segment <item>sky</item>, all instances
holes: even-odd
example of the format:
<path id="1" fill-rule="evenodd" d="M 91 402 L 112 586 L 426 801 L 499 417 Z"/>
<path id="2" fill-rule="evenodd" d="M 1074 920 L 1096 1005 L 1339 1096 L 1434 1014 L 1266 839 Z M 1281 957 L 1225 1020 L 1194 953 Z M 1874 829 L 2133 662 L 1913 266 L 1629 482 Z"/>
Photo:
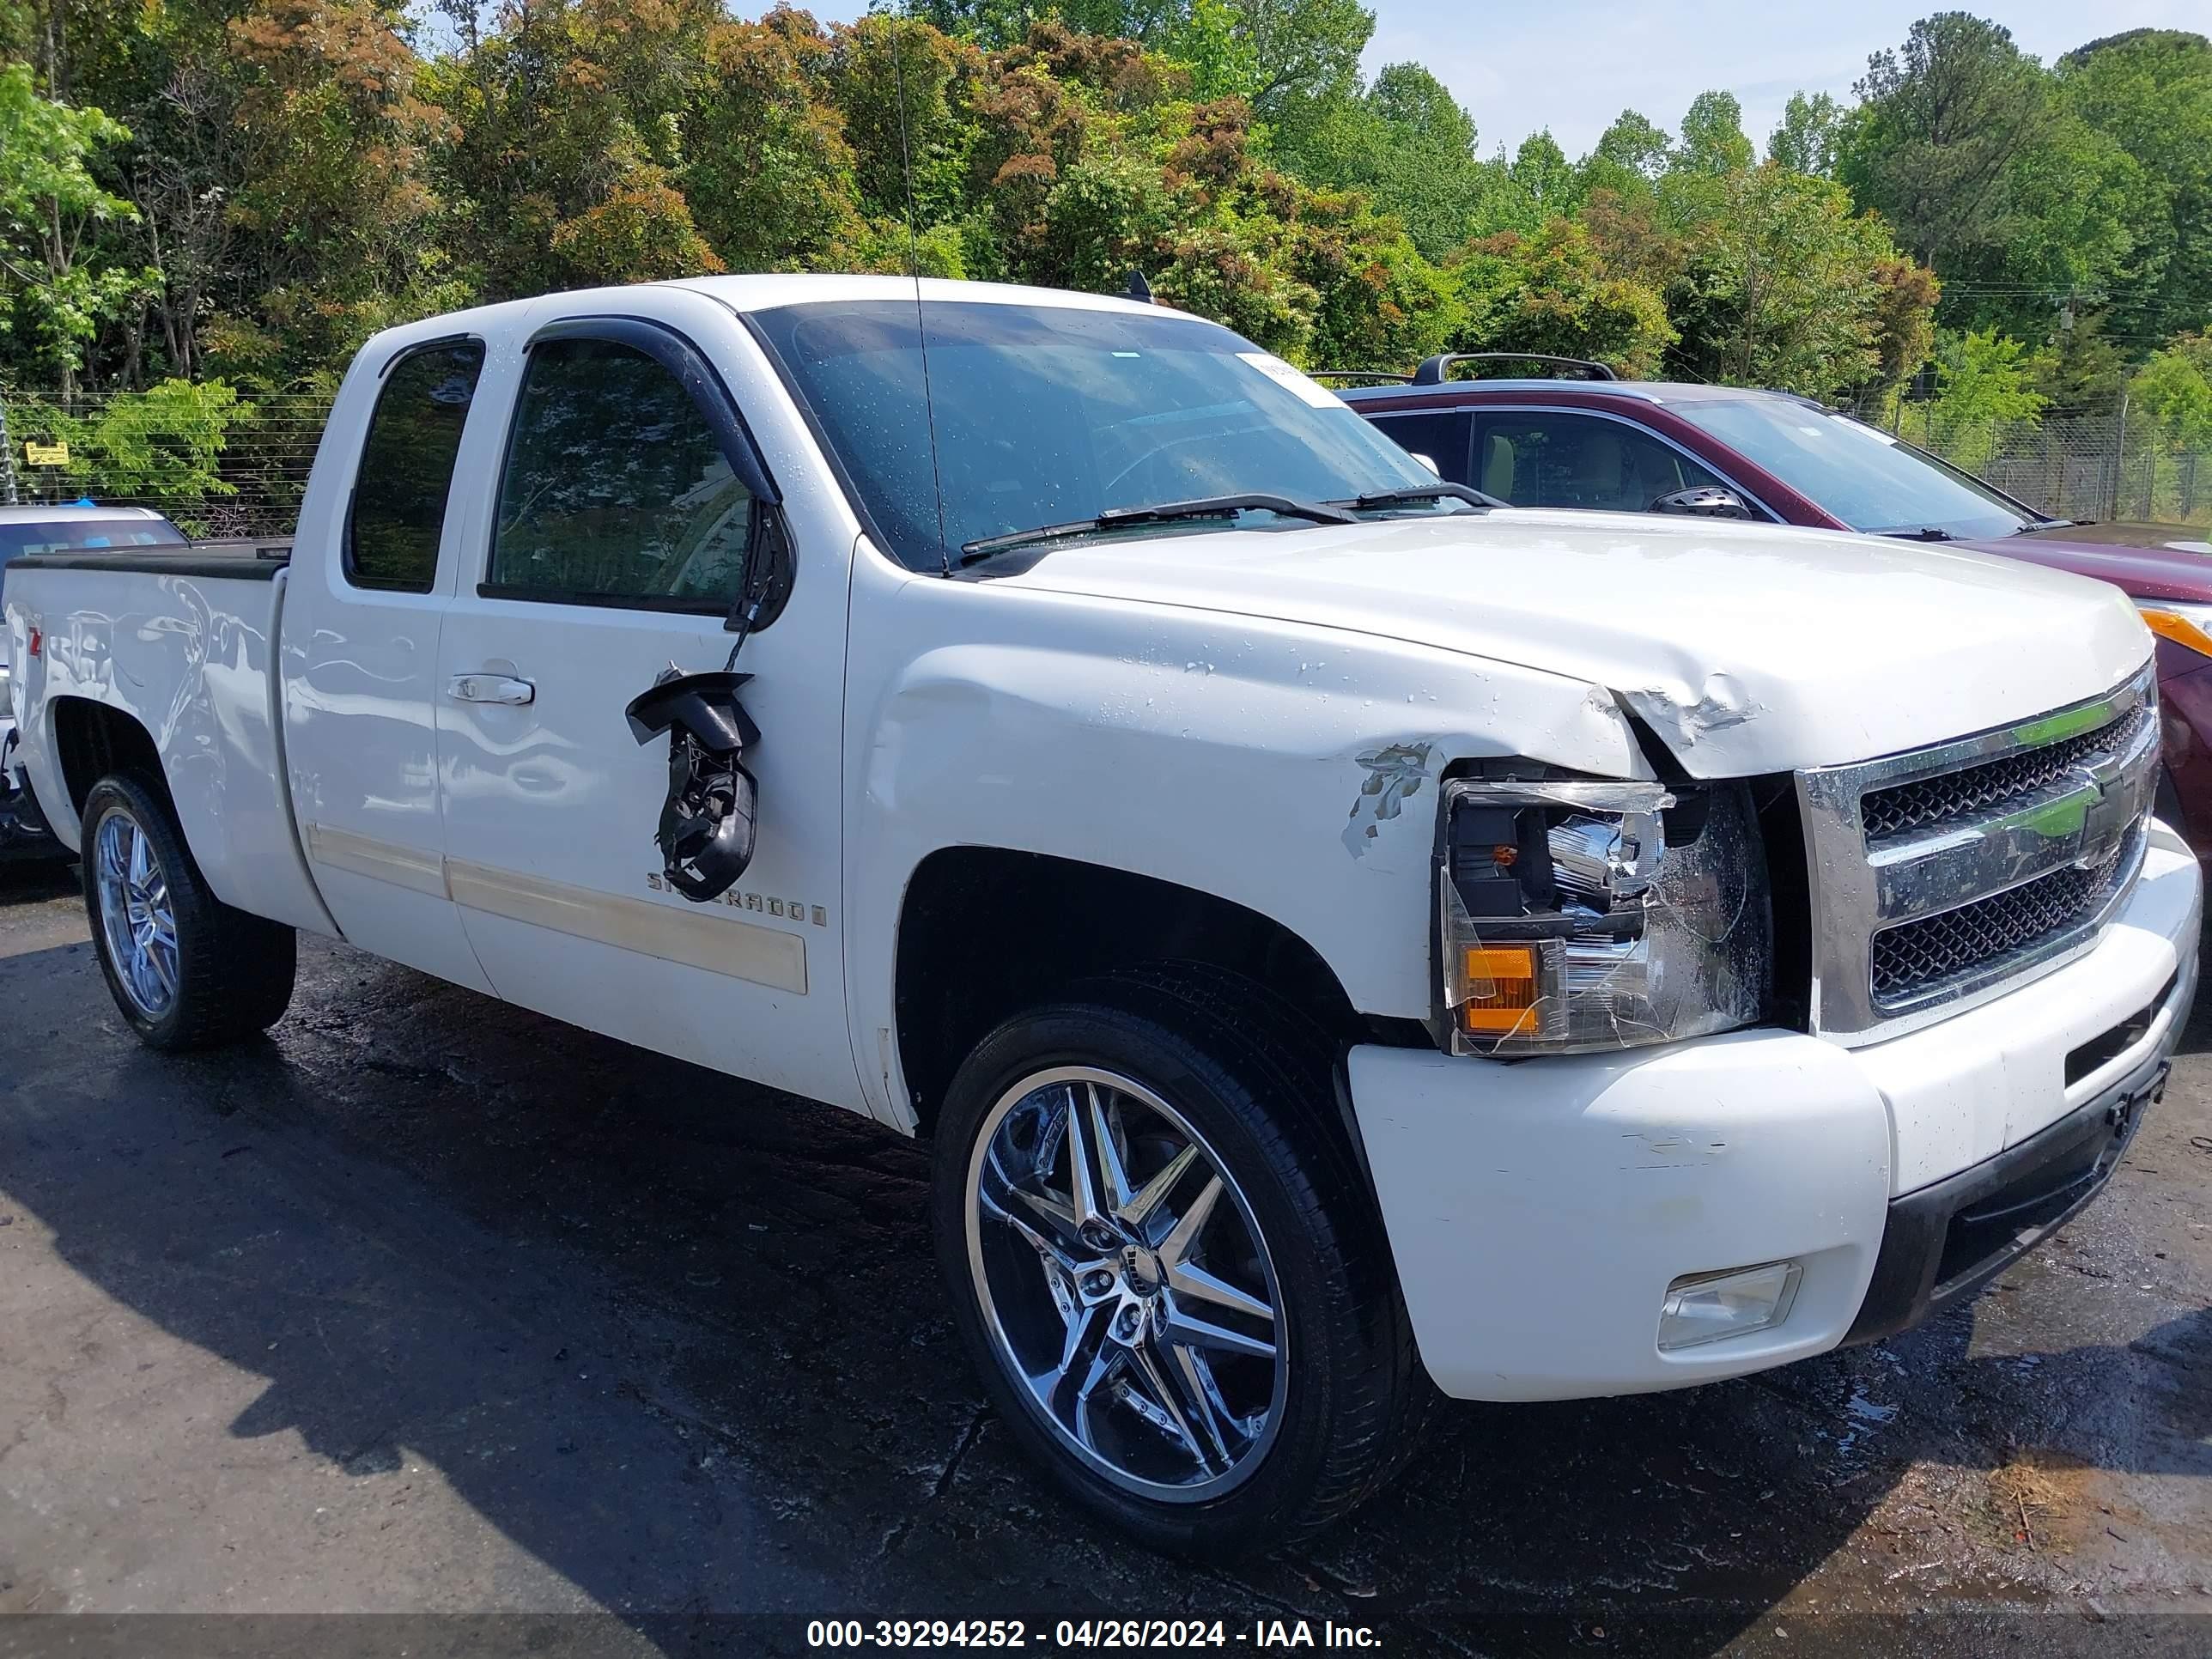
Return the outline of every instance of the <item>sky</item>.
<path id="1" fill-rule="evenodd" d="M 1636 108 L 1672 133 L 1697 94 L 1716 87 L 1734 92 L 1744 107 L 1744 130 L 1762 149 L 1792 91 L 1828 91 L 1846 103 L 1870 52 L 1900 44 L 1913 21 L 1957 5 L 2010 28 L 2021 48 L 2047 63 L 2088 40 L 2142 26 L 2212 31 L 2212 0 L 1851 0 L 1839 6 L 1820 0 L 1555 0 L 1535 5 L 1467 0 L 1365 0 L 1378 21 L 1364 65 L 1370 71 L 1401 59 L 1425 63 L 1473 114 L 1486 155 L 1547 127 L 1571 158 L 1583 155 L 1623 108 Z"/>

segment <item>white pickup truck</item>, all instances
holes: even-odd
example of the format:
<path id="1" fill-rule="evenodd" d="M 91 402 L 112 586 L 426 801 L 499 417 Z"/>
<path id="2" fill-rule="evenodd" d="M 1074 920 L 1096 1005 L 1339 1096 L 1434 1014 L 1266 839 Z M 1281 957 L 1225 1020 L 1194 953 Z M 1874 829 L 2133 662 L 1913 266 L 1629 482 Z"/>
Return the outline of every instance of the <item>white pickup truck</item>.
<path id="1" fill-rule="evenodd" d="M 565 295 L 441 317 L 374 338 L 337 396 L 289 562 L 192 550 L 45 554 L 17 563 L 5 589 L 23 765 L 46 818 L 82 855 L 96 948 L 124 1018 L 161 1048 L 249 1036 L 286 1008 L 298 930 L 336 939 L 528 1009 L 932 1137 L 939 1254 L 954 1315 L 1004 1420 L 1066 1490 L 1155 1546 L 1208 1553 L 1302 1536 L 1374 1492 L 1407 1451 L 1434 1395 L 1519 1401 L 1668 1389 L 1739 1375 L 1887 1334 L 1966 1296 L 2099 1190 L 2162 1081 L 2195 985 L 2197 865 L 2150 810 L 2158 750 L 2150 636 L 2117 589 L 1962 551 L 1719 521 L 1499 509 L 1434 477 L 1294 368 L 1207 321 L 1117 299 L 891 278 L 747 276 Z"/>

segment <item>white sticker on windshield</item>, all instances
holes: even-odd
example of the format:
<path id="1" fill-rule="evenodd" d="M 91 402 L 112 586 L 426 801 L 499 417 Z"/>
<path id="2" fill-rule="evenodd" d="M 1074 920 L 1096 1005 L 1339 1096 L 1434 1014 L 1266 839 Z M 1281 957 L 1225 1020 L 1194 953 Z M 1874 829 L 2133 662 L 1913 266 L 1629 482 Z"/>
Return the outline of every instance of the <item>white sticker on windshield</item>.
<path id="1" fill-rule="evenodd" d="M 1284 360 L 1267 352 L 1243 352 L 1236 355 L 1314 408 L 1345 407 L 1341 399 Z"/>

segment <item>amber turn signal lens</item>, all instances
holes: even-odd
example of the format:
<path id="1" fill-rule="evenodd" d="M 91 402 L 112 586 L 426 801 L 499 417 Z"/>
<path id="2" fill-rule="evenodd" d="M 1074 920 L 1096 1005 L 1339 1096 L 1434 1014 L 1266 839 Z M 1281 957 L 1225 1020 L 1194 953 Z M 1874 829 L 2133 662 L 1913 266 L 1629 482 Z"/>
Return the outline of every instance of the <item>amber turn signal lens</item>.
<path id="1" fill-rule="evenodd" d="M 2207 657 L 2212 657 L 2212 636 L 2189 618 L 2173 611 L 2153 608 L 2146 604 L 2141 610 L 2143 621 L 2153 633 Z"/>
<path id="2" fill-rule="evenodd" d="M 1466 947 L 1462 967 L 1469 994 L 1458 1010 L 1462 1029 L 1473 1036 L 1503 1036 L 1534 1033 L 1538 993 L 1535 950 L 1530 945 Z"/>

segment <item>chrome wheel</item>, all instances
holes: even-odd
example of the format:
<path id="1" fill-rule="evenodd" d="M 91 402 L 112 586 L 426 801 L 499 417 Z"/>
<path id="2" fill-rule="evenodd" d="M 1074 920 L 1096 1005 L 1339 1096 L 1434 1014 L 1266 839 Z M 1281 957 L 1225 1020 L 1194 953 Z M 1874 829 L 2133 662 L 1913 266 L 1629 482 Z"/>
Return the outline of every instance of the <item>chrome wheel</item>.
<path id="1" fill-rule="evenodd" d="M 967 1250 L 975 1294 L 999 1356 L 1051 1432 L 1082 1461 L 1121 1487 L 1155 1498 L 1192 1502 L 1216 1497 L 1256 1470 L 1280 1421 L 1287 1374 L 1279 1288 L 1267 1245 L 1243 1193 L 1203 1139 L 1168 1103 L 1128 1078 L 1085 1067 L 1059 1067 L 1024 1079 L 996 1101 L 978 1132 L 968 1173 Z"/>
<path id="2" fill-rule="evenodd" d="M 136 1010 L 148 1020 L 161 1020 L 175 1001 L 179 980 L 176 921 L 170 887 L 144 830 L 125 811 L 117 808 L 100 819 L 94 836 L 93 869 L 99 912 L 109 957 L 118 981 Z"/>

